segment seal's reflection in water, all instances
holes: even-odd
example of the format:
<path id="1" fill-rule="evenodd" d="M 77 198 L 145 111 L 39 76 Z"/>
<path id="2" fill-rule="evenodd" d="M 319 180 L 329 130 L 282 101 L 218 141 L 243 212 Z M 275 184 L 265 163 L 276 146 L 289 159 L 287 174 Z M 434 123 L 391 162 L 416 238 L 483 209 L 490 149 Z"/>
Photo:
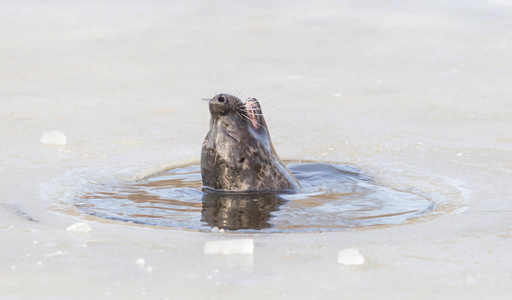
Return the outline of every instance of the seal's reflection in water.
<path id="1" fill-rule="evenodd" d="M 258 230 L 272 227 L 270 221 L 273 212 L 278 211 L 280 206 L 287 202 L 287 201 L 275 194 L 246 194 L 224 193 L 214 193 L 208 192 L 203 195 L 202 202 L 202 215 L 201 220 L 212 227 L 216 227 L 220 229 L 238 230 L 249 229 Z"/>

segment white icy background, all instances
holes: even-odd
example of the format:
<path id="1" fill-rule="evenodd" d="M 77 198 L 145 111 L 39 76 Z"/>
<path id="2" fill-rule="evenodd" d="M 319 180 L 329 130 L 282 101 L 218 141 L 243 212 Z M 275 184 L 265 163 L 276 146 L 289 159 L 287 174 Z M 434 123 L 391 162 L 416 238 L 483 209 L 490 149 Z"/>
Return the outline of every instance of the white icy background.
<path id="1" fill-rule="evenodd" d="M 506 1 L 356 1 L 229 1 L 95 1 L 3 1 L 0 11 L 0 119 L 0 173 L 2 180 L 0 192 L 0 296 L 92 298 L 100 297 L 166 299 L 245 298 L 315 298 L 400 299 L 509 298 L 512 269 L 512 200 L 512 6 Z M 390 186 L 409 186 L 448 198 L 460 212 L 413 220 L 403 225 L 366 228 L 333 233 L 254 235 L 222 233 L 200 233 L 130 225 L 79 215 L 62 200 L 73 196 L 79 178 L 100 180 L 120 171 L 124 175 L 166 162 L 198 157 L 210 116 L 205 99 L 219 92 L 260 98 L 277 152 L 283 157 L 352 163 Z M 255 243 L 254 255 L 210 255 L 203 252 L 204 243 L 221 239 L 252 238 Z M 344 248 L 358 248 L 367 260 L 363 266 L 345 266 L 337 263 L 337 253 Z M 43 133 L 57 129 L 66 134 L 67 144 L 50 146 L 39 142 Z M 66 232 L 67 225 L 88 222 L 95 230 L 85 235 Z M 144 257 L 144 266 L 133 263 Z"/>

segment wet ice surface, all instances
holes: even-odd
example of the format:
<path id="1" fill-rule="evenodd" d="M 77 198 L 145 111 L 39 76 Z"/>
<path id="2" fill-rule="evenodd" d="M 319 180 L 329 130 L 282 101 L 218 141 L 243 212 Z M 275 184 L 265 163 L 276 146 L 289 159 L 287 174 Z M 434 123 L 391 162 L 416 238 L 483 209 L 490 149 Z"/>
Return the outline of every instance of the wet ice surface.
<path id="1" fill-rule="evenodd" d="M 410 192 L 379 185 L 353 167 L 339 164 L 307 163 L 292 163 L 287 166 L 303 186 L 298 194 L 254 193 L 241 194 L 205 192 L 201 190 L 201 177 L 199 164 L 175 169 L 139 182 L 98 182 L 86 187 L 87 192 L 78 197 L 74 198 L 73 202 L 82 212 L 104 218 L 140 224 L 209 231 L 213 228 L 232 230 L 267 232 L 301 232 L 330 231 L 362 226 L 399 224 L 411 218 L 417 217 L 433 209 L 435 205 L 430 199 Z"/>

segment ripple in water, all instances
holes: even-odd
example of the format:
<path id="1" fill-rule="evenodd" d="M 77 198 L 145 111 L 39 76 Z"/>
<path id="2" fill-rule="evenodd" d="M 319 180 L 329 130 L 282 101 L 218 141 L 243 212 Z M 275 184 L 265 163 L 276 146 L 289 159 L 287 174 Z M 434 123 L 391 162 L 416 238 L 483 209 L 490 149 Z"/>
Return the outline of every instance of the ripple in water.
<path id="1" fill-rule="evenodd" d="M 330 231 L 362 226 L 399 224 L 410 218 L 417 217 L 433 209 L 435 205 L 426 198 L 416 194 L 374 184 L 372 180 L 350 166 L 318 163 L 292 163 L 287 166 L 300 182 L 303 188 L 299 194 L 277 194 L 267 193 L 255 194 L 215 193 L 202 191 L 200 167 L 196 165 L 175 169 L 139 182 L 122 182 L 98 184 L 91 187 L 92 191 L 75 200 L 75 205 L 85 213 L 109 219 L 148 225 L 163 226 L 183 229 L 210 230 L 214 227 L 221 229 L 266 232 L 301 232 Z"/>

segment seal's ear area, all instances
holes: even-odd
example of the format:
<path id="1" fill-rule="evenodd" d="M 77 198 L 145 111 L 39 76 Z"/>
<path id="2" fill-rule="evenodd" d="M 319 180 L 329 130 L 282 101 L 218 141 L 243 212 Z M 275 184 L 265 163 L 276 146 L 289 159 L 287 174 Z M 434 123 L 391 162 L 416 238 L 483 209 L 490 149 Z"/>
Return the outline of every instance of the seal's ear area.
<path id="1" fill-rule="evenodd" d="M 230 114 L 228 113 L 232 110 L 233 104 L 233 96 L 225 94 L 219 94 L 215 96 L 209 101 L 209 106 L 210 112 L 212 115 L 223 115 Z"/>

